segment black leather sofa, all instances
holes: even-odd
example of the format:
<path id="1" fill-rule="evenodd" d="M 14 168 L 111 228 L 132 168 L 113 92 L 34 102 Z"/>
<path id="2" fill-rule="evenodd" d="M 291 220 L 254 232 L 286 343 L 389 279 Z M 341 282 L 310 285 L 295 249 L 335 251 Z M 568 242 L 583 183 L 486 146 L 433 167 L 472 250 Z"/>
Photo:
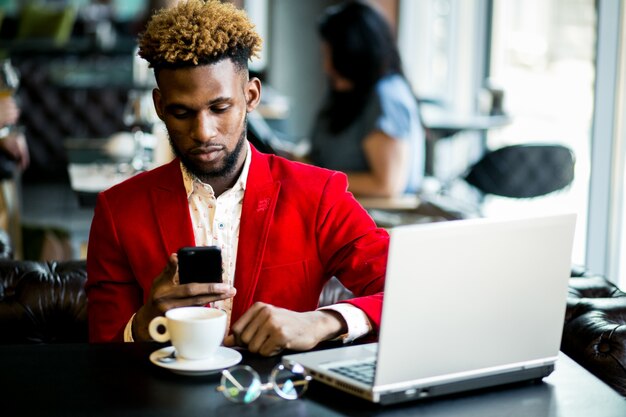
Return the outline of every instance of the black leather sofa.
<path id="1" fill-rule="evenodd" d="M 84 290 L 84 284 L 87 278 L 85 261 L 47 262 L 17 261 L 10 259 L 11 252 L 0 232 L 0 330 L 0 343 L 61 343 L 84 342 L 88 340 L 86 308 L 87 299 Z M 573 268 L 563 333 L 561 350 L 626 397 L 626 294 L 604 278 L 579 268 Z M 352 295 L 338 281 L 334 280 L 325 289 L 320 300 L 320 304 L 329 304 Z"/>
<path id="2" fill-rule="evenodd" d="M 588 370 L 607 383 L 622 395 L 626 397 L 626 293 L 602 276 L 593 274 L 580 268 L 574 268 L 570 279 L 568 299 L 561 346 L 561 350 Z"/>

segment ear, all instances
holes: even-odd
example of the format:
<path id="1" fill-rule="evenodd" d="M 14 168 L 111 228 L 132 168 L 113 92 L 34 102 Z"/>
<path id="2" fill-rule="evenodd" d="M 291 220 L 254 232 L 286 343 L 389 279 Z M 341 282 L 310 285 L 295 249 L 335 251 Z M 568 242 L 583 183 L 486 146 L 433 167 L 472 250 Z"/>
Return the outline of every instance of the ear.
<path id="1" fill-rule="evenodd" d="M 158 118 L 162 120 L 164 119 L 162 105 L 162 98 L 160 90 L 158 88 L 154 88 L 152 91 L 152 95 L 153 101 Z"/>
<path id="2" fill-rule="evenodd" d="M 247 81 L 245 89 L 246 102 L 247 112 L 253 111 L 258 105 L 260 101 L 261 95 L 261 82 L 258 78 L 254 77 Z"/>

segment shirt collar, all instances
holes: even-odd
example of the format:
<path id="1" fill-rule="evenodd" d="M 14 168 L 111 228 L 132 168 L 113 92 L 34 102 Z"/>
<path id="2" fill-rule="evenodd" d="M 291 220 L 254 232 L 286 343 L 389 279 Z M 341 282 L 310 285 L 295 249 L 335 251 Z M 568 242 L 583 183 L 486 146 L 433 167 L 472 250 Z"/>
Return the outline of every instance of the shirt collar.
<path id="1" fill-rule="evenodd" d="M 194 175 L 185 168 L 182 162 L 180 162 L 184 185 L 188 200 L 194 191 L 194 183 L 197 187 L 201 187 L 206 189 L 213 193 L 212 186 L 201 181 Z M 247 140 L 245 144 L 247 151 L 246 156 L 241 174 L 232 189 L 240 189 L 245 191 L 247 183 L 247 179 L 251 162 L 251 156 L 252 154 L 250 144 Z"/>

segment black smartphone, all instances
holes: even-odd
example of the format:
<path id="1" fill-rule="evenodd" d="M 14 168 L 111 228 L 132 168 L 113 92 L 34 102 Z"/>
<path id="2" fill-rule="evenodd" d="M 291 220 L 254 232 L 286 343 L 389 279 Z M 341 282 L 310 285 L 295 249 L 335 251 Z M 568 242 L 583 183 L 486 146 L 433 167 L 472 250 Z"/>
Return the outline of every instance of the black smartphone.
<path id="1" fill-rule="evenodd" d="M 222 283 L 222 261 L 220 248 L 216 246 L 198 246 L 196 247 L 183 247 L 178 250 L 178 264 L 179 280 L 180 284 L 185 284 L 193 282 L 210 283 Z"/>

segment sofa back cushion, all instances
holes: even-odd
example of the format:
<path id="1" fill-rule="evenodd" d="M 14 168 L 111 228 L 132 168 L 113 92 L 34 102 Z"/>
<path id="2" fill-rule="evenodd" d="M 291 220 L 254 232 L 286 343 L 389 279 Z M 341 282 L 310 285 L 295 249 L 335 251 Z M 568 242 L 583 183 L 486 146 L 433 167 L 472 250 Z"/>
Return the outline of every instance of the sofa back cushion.
<path id="1" fill-rule="evenodd" d="M 0 261 L 0 334 L 0 343 L 55 343 L 88 342 L 87 319 L 87 301 L 84 286 L 87 277 L 85 261 L 44 262 L 19 261 L 4 259 Z"/>

